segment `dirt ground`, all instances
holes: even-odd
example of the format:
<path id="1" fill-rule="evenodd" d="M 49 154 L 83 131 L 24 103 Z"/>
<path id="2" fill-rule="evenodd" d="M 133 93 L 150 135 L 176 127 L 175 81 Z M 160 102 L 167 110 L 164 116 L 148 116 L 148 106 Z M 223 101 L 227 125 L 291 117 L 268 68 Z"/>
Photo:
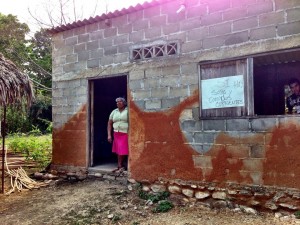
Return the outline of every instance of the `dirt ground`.
<path id="1" fill-rule="evenodd" d="M 198 202 L 186 202 L 182 196 L 175 195 L 171 195 L 168 200 L 174 204 L 174 208 L 167 212 L 163 213 L 154 213 L 153 210 L 156 205 L 147 205 L 145 200 L 138 197 L 138 185 L 109 180 L 90 178 L 83 181 L 53 181 L 48 187 L 44 187 L 36 190 L 19 192 L 13 193 L 9 196 L 0 194 L 0 225 L 40 225 L 53 224 L 57 225 L 70 224 L 104 224 L 133 225 L 216 225 L 248 224 L 259 225 L 296 224 L 297 221 L 289 218 L 284 221 L 274 217 L 274 213 L 260 213 L 256 215 L 239 212 L 235 212 L 229 209 L 211 209 Z"/>

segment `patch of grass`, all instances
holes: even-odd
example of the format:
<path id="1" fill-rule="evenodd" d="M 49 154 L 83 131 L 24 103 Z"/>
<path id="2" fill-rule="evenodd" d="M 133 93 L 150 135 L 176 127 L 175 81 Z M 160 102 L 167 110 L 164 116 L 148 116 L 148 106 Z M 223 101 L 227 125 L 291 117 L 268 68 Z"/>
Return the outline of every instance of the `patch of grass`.
<path id="1" fill-rule="evenodd" d="M 294 212 L 295 217 L 298 219 L 300 219 L 300 211 L 295 211 L 297 212 Z"/>
<path id="2" fill-rule="evenodd" d="M 121 215 L 117 214 L 113 216 L 112 221 L 113 222 L 115 223 L 116 222 L 120 220 L 121 220 Z"/>
<path id="3" fill-rule="evenodd" d="M 170 193 L 166 191 L 162 192 L 159 192 L 154 194 L 145 192 L 146 191 L 140 190 L 139 189 L 139 194 L 138 194 L 140 198 L 146 200 L 150 200 L 154 203 L 159 202 L 159 201 L 167 199 L 170 195 Z"/>
<path id="4" fill-rule="evenodd" d="M 158 213 L 163 212 L 161 213 L 167 212 L 173 208 L 174 206 L 172 202 L 165 200 L 161 201 L 160 201 L 158 205 L 154 208 L 153 212 L 156 213 Z"/>
<path id="5" fill-rule="evenodd" d="M 52 135 L 50 134 L 37 136 L 32 134 L 28 135 L 22 134 L 12 134 L 14 135 L 9 135 L 7 139 L 7 143 L 8 149 L 14 153 L 21 153 L 28 161 L 32 161 L 36 162 L 39 168 L 44 168 L 49 164 L 51 160 L 52 150 Z"/>

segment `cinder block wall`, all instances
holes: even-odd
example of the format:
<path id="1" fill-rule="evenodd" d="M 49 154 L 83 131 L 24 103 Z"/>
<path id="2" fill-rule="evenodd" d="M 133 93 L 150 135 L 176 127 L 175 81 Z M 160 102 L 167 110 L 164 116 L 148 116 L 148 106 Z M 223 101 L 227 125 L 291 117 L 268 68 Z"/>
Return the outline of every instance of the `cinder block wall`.
<path id="1" fill-rule="evenodd" d="M 226 59 L 258 53 L 300 47 L 300 2 L 296 0 L 188 0 L 184 13 L 175 13 L 180 5 L 179 1 L 172 1 L 117 17 L 76 28 L 53 35 L 53 119 L 54 123 L 53 150 L 53 163 L 57 165 L 65 165 L 87 167 L 86 130 L 87 114 L 86 110 L 87 98 L 87 79 L 93 77 L 101 77 L 114 74 L 129 73 L 130 123 L 135 125 L 130 131 L 130 173 L 133 178 L 152 182 L 162 178 L 214 182 L 236 182 L 241 184 L 272 185 L 284 187 L 300 188 L 299 147 L 296 136 L 299 128 L 299 117 L 291 118 L 280 117 L 268 118 L 243 118 L 208 120 L 199 120 L 199 78 L 198 63 L 202 61 Z M 129 49 L 135 45 L 146 44 L 157 40 L 178 41 L 181 52 L 176 56 L 132 62 Z"/>

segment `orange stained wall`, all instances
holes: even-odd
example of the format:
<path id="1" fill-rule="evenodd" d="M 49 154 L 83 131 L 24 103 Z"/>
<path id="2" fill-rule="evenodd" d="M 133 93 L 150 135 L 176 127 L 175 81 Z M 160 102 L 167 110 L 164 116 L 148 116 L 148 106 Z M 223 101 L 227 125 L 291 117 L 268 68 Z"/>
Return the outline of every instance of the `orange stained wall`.
<path id="1" fill-rule="evenodd" d="M 203 154 L 198 153 L 189 144 L 184 144 L 186 141 L 180 128 L 179 119 L 181 113 L 184 109 L 189 108 L 194 104 L 198 102 L 198 92 L 176 107 L 164 112 L 142 112 L 132 101 L 130 105 L 130 170 L 132 178 L 141 181 L 148 181 L 153 182 L 160 178 L 171 179 L 180 179 L 188 181 L 199 181 L 218 182 L 222 185 L 226 182 L 233 182 L 244 184 L 272 185 L 281 187 L 300 188 L 300 126 L 296 125 L 298 121 L 282 123 L 279 127 L 275 127 L 266 133 L 262 132 L 258 133 L 249 133 L 249 135 L 231 136 L 229 132 L 221 132 L 217 134 L 214 144 L 209 151 Z M 261 151 L 261 156 L 252 156 L 251 148 L 249 147 L 258 143 L 263 143 Z M 200 159 L 202 164 L 207 166 L 199 166 L 196 159 Z"/>
<path id="2" fill-rule="evenodd" d="M 65 165 L 83 167 L 87 167 L 86 144 L 87 143 L 86 136 L 86 106 L 84 105 L 75 115 L 71 117 L 63 127 L 59 129 L 55 129 L 53 132 L 53 154 L 52 163 L 55 165 Z"/>

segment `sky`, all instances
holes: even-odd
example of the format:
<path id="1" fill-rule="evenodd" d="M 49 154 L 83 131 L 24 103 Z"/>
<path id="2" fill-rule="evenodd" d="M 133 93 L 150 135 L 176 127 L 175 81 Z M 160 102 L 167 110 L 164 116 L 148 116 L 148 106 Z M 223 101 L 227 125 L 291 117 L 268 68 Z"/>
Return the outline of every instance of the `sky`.
<path id="1" fill-rule="evenodd" d="M 60 0 L 4 0 L 0 0 L 0 13 L 7 15 L 10 14 L 16 15 L 19 21 L 27 24 L 33 33 L 38 30 L 40 26 L 38 24 L 34 18 L 29 14 L 29 9 L 33 16 L 44 22 L 50 23 L 48 18 L 47 13 L 51 11 L 51 16 L 55 18 L 55 12 L 58 11 L 56 3 L 60 1 Z M 130 6 L 134 6 L 139 3 L 149 2 L 152 0 L 61 0 L 62 1 L 67 1 L 71 2 L 75 1 L 76 4 L 77 14 L 80 20 L 105 13 L 110 12 L 124 8 L 128 8 Z M 74 19 L 73 7 L 68 7 L 69 11 L 65 14 L 70 15 L 70 21 L 72 22 Z M 97 1 L 96 14 L 93 14 L 95 7 Z"/>

